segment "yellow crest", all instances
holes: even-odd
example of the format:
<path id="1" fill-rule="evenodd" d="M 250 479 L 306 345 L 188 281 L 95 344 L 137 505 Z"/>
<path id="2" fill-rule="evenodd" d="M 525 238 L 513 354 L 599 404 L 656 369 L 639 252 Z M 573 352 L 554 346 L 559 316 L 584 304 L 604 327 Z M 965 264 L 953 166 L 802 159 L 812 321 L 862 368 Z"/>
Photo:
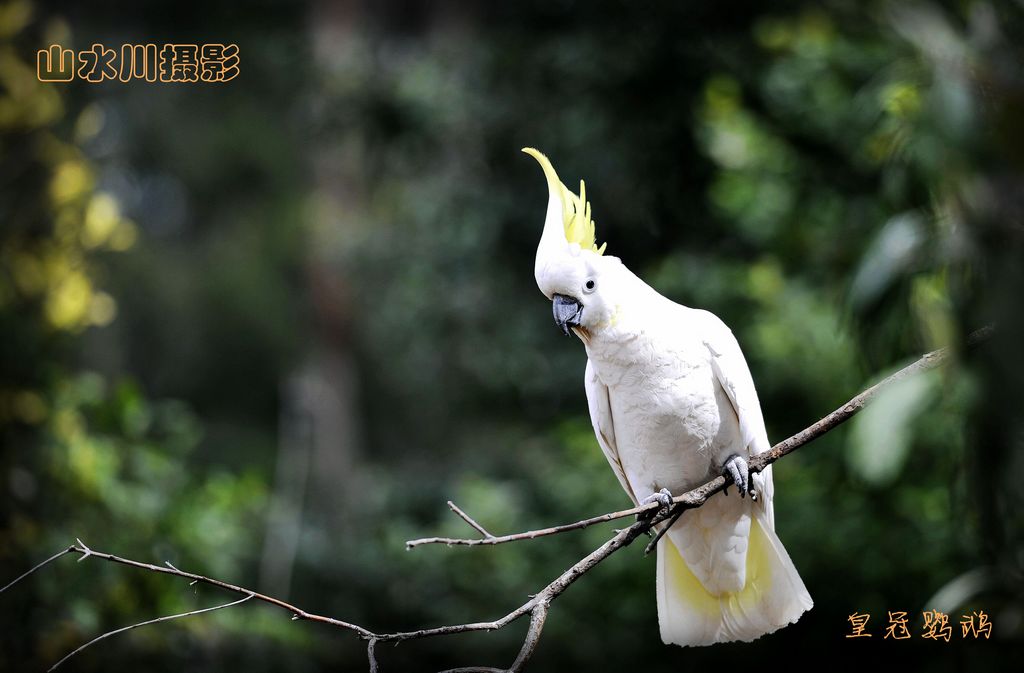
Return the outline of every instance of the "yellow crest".
<path id="1" fill-rule="evenodd" d="M 607 242 L 597 247 L 595 235 L 595 222 L 590 218 L 591 210 L 590 203 L 586 201 L 585 182 L 580 180 L 580 191 L 578 195 L 569 190 L 560 180 L 551 163 L 545 155 L 533 148 L 523 148 L 522 151 L 535 158 L 543 169 L 550 189 L 560 195 L 565 236 L 568 243 L 577 243 L 583 249 L 592 251 L 599 255 L 603 255 Z"/>

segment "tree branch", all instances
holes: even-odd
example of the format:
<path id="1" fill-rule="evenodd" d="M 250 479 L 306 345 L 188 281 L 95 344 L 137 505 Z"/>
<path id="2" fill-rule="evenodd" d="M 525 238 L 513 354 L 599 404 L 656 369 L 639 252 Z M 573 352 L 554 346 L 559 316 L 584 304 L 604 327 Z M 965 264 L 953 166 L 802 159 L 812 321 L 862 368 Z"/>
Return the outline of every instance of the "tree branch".
<path id="1" fill-rule="evenodd" d="M 428 544 L 462 545 L 466 546 L 493 545 L 557 534 L 636 515 L 638 519 L 629 527 L 616 531 L 613 537 L 568 569 L 529 600 L 497 620 L 445 626 L 404 632 L 376 633 L 359 625 L 309 612 L 285 601 L 219 580 L 179 570 L 169 563 L 162 566 L 131 560 L 91 549 L 80 540 L 39 564 L 0 590 L 0 594 L 48 564 L 69 553 L 81 554 L 79 561 L 91 557 L 140 569 L 179 577 L 242 595 L 242 599 L 223 605 L 146 621 L 103 634 L 77 649 L 56 664 L 54 669 L 70 657 L 96 642 L 117 633 L 144 625 L 229 607 L 254 599 L 287 611 L 293 619 L 317 622 L 348 630 L 367 641 L 367 657 L 371 673 L 379 671 L 374 647 L 380 642 L 393 642 L 475 631 L 490 631 L 500 629 L 529 614 L 530 621 L 523 645 L 509 669 L 478 667 L 452 669 L 445 673 L 466 673 L 470 671 L 519 673 L 536 650 L 552 602 L 582 576 L 605 559 L 664 521 L 670 521 L 650 543 L 645 551 L 653 549 L 661 535 L 685 510 L 700 507 L 713 495 L 727 486 L 726 478 L 719 476 L 688 492 L 674 497 L 672 506 L 663 508 L 657 503 L 609 513 L 568 524 L 508 535 L 494 536 L 452 502 L 447 503 L 452 511 L 484 537 L 475 539 L 433 537 L 407 541 L 407 548 Z M 941 349 L 930 353 L 857 395 L 845 404 L 809 427 L 749 460 L 750 472 L 759 472 L 782 457 L 828 432 L 855 415 L 883 389 L 893 383 L 938 366 L 949 357 L 949 349 Z M 970 335 L 966 344 L 972 345 L 989 338 L 993 327 L 986 327 Z"/>
<path id="2" fill-rule="evenodd" d="M 164 616 L 123 627 L 103 634 L 86 643 L 65 656 L 48 670 L 48 673 L 53 671 L 70 658 L 97 642 L 111 636 L 136 628 L 147 625 L 200 614 L 227 608 L 243 603 L 253 598 L 253 594 L 249 594 L 244 598 L 224 604 L 173 615 Z"/>
<path id="3" fill-rule="evenodd" d="M 484 536 L 484 538 L 493 538 L 494 536 L 490 533 L 454 503 L 453 501 L 449 500 L 447 504 L 451 510 Z"/>
<path id="4" fill-rule="evenodd" d="M 0 589 L 1 594 L 20 582 L 45 566 L 69 553 L 74 552 L 74 546 L 71 546 L 57 553 L 45 560 L 39 563 L 31 569 L 21 575 Z"/>
<path id="5" fill-rule="evenodd" d="M 162 566 L 146 563 L 116 556 L 112 554 L 91 549 L 79 539 L 77 544 L 71 546 L 60 554 L 77 553 L 82 555 L 79 561 L 91 557 L 152 572 L 180 577 L 191 580 L 191 584 L 204 584 L 220 588 L 230 592 L 251 597 L 256 600 L 264 602 L 292 613 L 292 620 L 306 620 L 327 624 L 352 631 L 365 638 L 372 638 L 375 634 L 357 625 L 340 620 L 308 612 L 282 600 L 239 586 L 204 576 L 180 570 L 169 564 Z"/>

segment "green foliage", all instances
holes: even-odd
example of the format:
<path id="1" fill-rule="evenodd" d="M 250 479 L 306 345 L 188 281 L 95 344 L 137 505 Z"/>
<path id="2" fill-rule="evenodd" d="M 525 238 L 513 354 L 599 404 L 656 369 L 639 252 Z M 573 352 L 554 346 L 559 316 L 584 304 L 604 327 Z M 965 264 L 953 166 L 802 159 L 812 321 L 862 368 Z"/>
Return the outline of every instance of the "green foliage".
<path id="1" fill-rule="evenodd" d="M 72 113 L 58 89 L 38 81 L 23 54 L 26 46 L 41 38 L 67 39 L 61 22 L 36 22 L 28 2 L 0 6 L 0 81 L 4 87 L 0 103 L 4 182 L 0 184 L 5 219 L 0 248 L 0 322 L 4 330 L 0 392 L 0 428 L 4 449 L 0 462 L 6 488 L 0 537 L 0 567 L 7 576 L 35 561 L 43 550 L 57 551 L 79 537 L 90 543 L 113 542 L 125 556 L 164 560 L 229 577 L 251 557 L 266 500 L 266 476 L 248 466 L 230 470 L 199 464 L 194 457 L 203 437 L 203 423 L 186 402 L 148 398 L 133 378 L 92 372 L 73 356 L 85 330 L 110 324 L 117 312 L 117 302 L 104 286 L 107 254 L 125 255 L 134 245 L 139 231 L 112 194 L 98 187 L 98 168 L 79 147 L 96 135 L 103 118 L 95 103 Z M 130 620 L 141 611 L 175 612 L 195 608 L 196 598 L 161 581 L 86 564 L 75 581 L 68 574 L 42 575 L 4 595 L 4 614 L 23 614 L 19 629 L 5 629 L 0 668 L 45 667 L 104 623 Z M 228 618 L 222 622 L 248 637 L 282 635 L 281 624 Z M 153 653 L 173 648 L 174 633 L 150 633 L 142 646 Z M 186 628 L 209 641 L 197 623 Z M 71 580 L 78 592 L 66 589 Z"/>

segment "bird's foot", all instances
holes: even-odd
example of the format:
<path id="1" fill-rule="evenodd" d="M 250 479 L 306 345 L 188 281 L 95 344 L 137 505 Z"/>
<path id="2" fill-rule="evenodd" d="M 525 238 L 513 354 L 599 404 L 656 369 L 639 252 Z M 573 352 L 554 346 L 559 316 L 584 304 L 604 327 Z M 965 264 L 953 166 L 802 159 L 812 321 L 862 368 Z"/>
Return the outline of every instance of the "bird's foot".
<path id="1" fill-rule="evenodd" d="M 723 466 L 723 475 L 727 481 L 727 485 L 723 490 L 723 494 L 728 495 L 728 480 L 735 484 L 741 496 L 744 497 L 748 492 L 751 496 L 752 500 L 757 500 L 757 493 L 754 487 L 754 475 L 750 474 L 747 461 L 738 455 L 734 454 L 727 459 Z"/>
<path id="2" fill-rule="evenodd" d="M 642 506 L 655 502 L 659 503 L 663 509 L 672 505 L 673 497 L 670 491 L 663 487 L 660 491 L 654 493 L 648 496 L 641 501 Z"/>
<path id="3" fill-rule="evenodd" d="M 650 510 L 637 515 L 637 520 L 645 519 L 649 519 L 655 516 L 659 512 L 668 508 L 673 504 L 673 497 L 670 491 L 663 487 L 660 491 L 653 493 L 642 500 L 640 504 L 645 505 L 656 502 L 660 504 L 660 508 L 655 510 Z"/>

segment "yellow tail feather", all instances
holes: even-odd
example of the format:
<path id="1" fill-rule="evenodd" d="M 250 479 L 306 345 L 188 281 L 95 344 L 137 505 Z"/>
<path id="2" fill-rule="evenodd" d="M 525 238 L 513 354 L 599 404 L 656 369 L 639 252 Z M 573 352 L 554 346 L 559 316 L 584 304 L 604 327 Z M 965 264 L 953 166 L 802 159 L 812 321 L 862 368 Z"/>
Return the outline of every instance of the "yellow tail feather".
<path id="1" fill-rule="evenodd" d="M 751 523 L 746 562 L 746 580 L 742 590 L 714 595 L 708 591 L 690 569 L 669 537 L 665 535 L 658 547 L 658 611 L 662 637 L 665 642 L 683 645 L 705 645 L 736 640 L 750 641 L 795 621 L 813 604 L 795 568 L 774 532 L 756 513 Z"/>

